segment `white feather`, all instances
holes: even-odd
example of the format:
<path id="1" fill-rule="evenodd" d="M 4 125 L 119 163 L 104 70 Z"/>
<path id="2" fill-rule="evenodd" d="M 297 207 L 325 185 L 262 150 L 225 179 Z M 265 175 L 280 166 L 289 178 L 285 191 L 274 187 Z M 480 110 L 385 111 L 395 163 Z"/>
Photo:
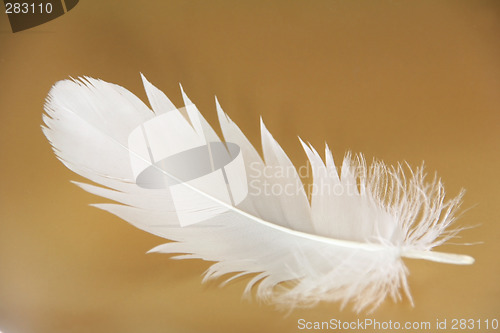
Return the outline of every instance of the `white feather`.
<path id="1" fill-rule="evenodd" d="M 320 301 L 353 302 L 355 310 L 360 311 L 367 307 L 376 308 L 388 295 L 395 300 L 400 299 L 400 289 L 411 299 L 407 282 L 407 270 L 401 257 L 417 258 L 456 264 L 472 264 L 472 257 L 430 251 L 456 234 L 457 230 L 448 230 L 463 194 L 446 202 L 443 184 L 436 179 L 426 183 L 422 167 L 405 176 L 402 166 L 390 167 L 379 161 L 367 166 L 363 156 L 345 155 L 339 178 L 330 149 L 325 149 L 325 163 L 313 147 L 301 142 L 313 170 L 313 187 L 310 204 L 298 174 L 286 154 L 261 122 L 264 161 L 240 130 L 223 111 L 216 99 L 217 112 L 225 141 L 238 145 L 246 165 L 249 194 L 244 201 L 236 206 L 186 182 L 179 183 L 190 199 L 181 203 L 186 210 L 178 212 L 170 188 L 144 188 L 137 185 L 129 156 L 141 159 L 141 155 L 128 147 L 129 133 L 146 122 L 167 113 L 181 120 L 172 131 L 189 124 L 179 135 L 202 137 L 208 142 L 221 142 L 217 135 L 182 90 L 188 116 L 182 115 L 165 95 L 143 77 L 144 86 L 153 112 L 135 96 L 122 87 L 90 78 L 60 81 L 54 85 L 47 98 L 44 132 L 58 157 L 67 167 L 101 186 L 75 183 L 87 191 L 120 203 L 94 205 L 118 216 L 141 229 L 172 241 L 150 250 L 156 252 L 181 254 L 175 258 L 197 258 L 215 262 L 205 274 L 205 280 L 232 274 L 229 279 L 248 274 L 255 274 L 248 284 L 245 293 L 256 287 L 258 297 L 288 308 L 313 305 Z M 179 221 L 181 213 L 189 217 L 202 217 L 202 222 L 181 228 Z M 152 164 L 169 181 L 182 181 L 181 176 Z M 169 132 L 169 145 L 180 145 L 182 139 Z M 265 191 L 270 188 L 292 190 L 285 193 Z"/>

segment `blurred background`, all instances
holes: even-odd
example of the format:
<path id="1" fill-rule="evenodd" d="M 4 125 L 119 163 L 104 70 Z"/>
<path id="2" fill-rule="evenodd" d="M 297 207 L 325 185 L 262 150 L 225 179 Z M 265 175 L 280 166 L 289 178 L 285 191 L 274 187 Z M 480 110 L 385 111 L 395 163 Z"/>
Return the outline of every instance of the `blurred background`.
<path id="1" fill-rule="evenodd" d="M 0 170 L 3 176 L 0 187 L 0 330 L 4 333 L 105 332 L 298 332 L 297 320 L 327 321 L 333 318 L 344 321 L 371 318 L 381 321 L 448 321 L 448 330 L 452 319 L 500 319 L 499 253 L 500 249 L 499 175 L 500 165 L 500 1 L 293 1 L 176 1 L 82 0 L 74 9 L 54 20 L 26 31 L 12 33 L 4 10 L 0 15 Z M 144 253 L 164 240 L 138 230 L 118 218 L 87 205 L 102 201 L 71 184 L 69 180 L 82 180 L 57 161 L 40 129 L 44 100 L 51 86 L 58 80 L 86 75 L 122 85 L 146 101 L 140 77 L 140 71 L 178 105 L 182 105 L 178 82 L 220 134 L 213 99 L 216 94 L 224 109 L 260 150 L 259 125 L 260 115 L 296 165 L 304 165 L 306 157 L 297 139 L 297 134 L 321 151 L 326 141 L 339 161 L 347 150 L 364 153 L 369 161 L 376 157 L 390 164 L 405 161 L 415 167 L 424 161 L 430 177 L 436 172 L 443 180 L 449 195 L 456 196 L 462 187 L 467 190 L 458 226 L 472 226 L 456 242 L 484 244 L 467 246 L 445 245 L 439 251 L 468 254 L 477 258 L 473 266 L 457 266 L 405 259 L 411 274 L 408 279 L 415 303 L 414 309 L 406 298 L 397 304 L 388 299 L 373 313 L 354 314 L 349 305 L 341 311 L 339 304 L 321 304 L 311 309 L 295 310 L 287 316 L 268 305 L 240 299 L 248 279 L 240 279 L 221 289 L 217 283 L 201 284 L 201 275 L 211 263 L 200 261 L 174 261 L 165 255 Z"/>

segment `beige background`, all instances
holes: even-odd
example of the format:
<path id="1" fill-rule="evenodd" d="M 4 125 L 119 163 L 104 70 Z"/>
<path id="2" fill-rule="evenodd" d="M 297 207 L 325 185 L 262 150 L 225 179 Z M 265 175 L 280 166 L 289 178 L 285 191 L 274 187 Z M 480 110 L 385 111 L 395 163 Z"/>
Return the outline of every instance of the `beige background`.
<path id="1" fill-rule="evenodd" d="M 71 12 L 53 21 L 25 32 L 11 33 L 5 13 L 0 13 L 0 201 L 0 331 L 5 333 L 106 332 L 297 332 L 297 320 L 318 321 L 374 318 L 380 321 L 432 321 L 455 318 L 500 319 L 499 253 L 500 247 L 499 179 L 500 159 L 500 1 L 258 1 L 110 1 L 82 0 Z M 200 275 L 210 264 L 202 261 L 174 261 L 163 255 L 145 255 L 146 251 L 163 241 L 87 204 L 101 201 L 68 182 L 79 178 L 57 161 L 40 129 L 44 98 L 53 83 L 64 78 L 88 75 L 123 85 L 144 100 L 139 71 L 180 105 L 179 81 L 210 122 L 217 124 L 213 97 L 216 93 L 224 108 L 258 147 L 260 114 L 272 132 L 297 165 L 302 165 L 306 158 L 295 136 L 299 135 L 321 149 L 326 140 L 338 160 L 348 149 L 392 163 L 405 160 L 415 167 L 425 160 L 430 175 L 437 171 L 451 196 L 464 187 L 467 191 L 460 226 L 478 226 L 464 232 L 459 242 L 485 242 L 478 246 L 442 246 L 439 250 L 474 255 L 476 264 L 465 267 L 406 260 L 411 273 L 409 280 L 416 305 L 413 309 L 406 299 L 396 304 L 388 299 L 374 314 L 354 314 L 349 307 L 341 311 L 338 304 L 323 304 L 311 309 L 293 311 L 287 318 L 269 306 L 239 299 L 248 279 L 241 279 L 220 290 L 215 282 L 202 286 Z"/>

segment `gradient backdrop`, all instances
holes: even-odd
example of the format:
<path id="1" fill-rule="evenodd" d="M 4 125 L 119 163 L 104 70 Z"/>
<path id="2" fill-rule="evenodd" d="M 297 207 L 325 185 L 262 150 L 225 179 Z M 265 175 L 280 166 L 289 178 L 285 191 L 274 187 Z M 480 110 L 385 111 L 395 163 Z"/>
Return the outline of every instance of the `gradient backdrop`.
<path id="1" fill-rule="evenodd" d="M 500 319 L 499 253 L 500 249 L 499 171 L 500 167 L 500 1 L 110 1 L 82 0 L 72 11 L 46 24 L 13 35 L 5 13 L 0 13 L 0 248 L 0 331 L 7 333 L 100 332 L 298 332 L 297 320 L 319 321 L 373 318 L 380 321 L 434 321 L 453 318 Z M 456 242 L 485 242 L 470 246 L 446 245 L 438 250 L 472 255 L 477 259 L 475 265 L 464 267 L 405 259 L 411 273 L 409 281 L 416 305 L 413 309 L 406 298 L 397 304 L 388 299 L 374 314 L 357 314 L 336 304 L 322 304 L 311 309 L 297 310 L 286 317 L 269 306 L 239 299 L 248 279 L 240 279 L 221 290 L 216 283 L 201 284 L 201 274 L 210 264 L 204 261 L 172 261 L 165 255 L 144 253 L 163 240 L 134 228 L 116 217 L 87 205 L 101 200 L 72 185 L 68 180 L 82 180 L 57 161 L 40 129 L 44 100 L 52 84 L 64 78 L 87 75 L 122 85 L 145 100 L 140 71 L 180 106 L 179 81 L 209 121 L 218 129 L 213 95 L 217 95 L 224 109 L 260 149 L 259 124 L 260 115 L 296 165 L 304 165 L 306 158 L 297 139 L 297 134 L 321 150 L 326 140 L 338 161 L 347 150 L 365 153 L 368 160 L 378 158 L 392 164 L 403 160 L 416 167 L 424 161 L 431 177 L 437 171 L 451 197 L 464 187 L 467 191 L 459 226 L 474 226 Z"/>

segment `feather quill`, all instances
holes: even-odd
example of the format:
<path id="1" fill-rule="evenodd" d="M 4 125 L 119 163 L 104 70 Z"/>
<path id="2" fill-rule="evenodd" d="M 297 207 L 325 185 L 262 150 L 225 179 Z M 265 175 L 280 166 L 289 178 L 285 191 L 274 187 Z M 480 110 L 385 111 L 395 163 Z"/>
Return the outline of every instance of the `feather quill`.
<path id="1" fill-rule="evenodd" d="M 181 88 L 185 107 L 182 113 L 167 97 L 142 76 L 151 109 L 130 92 L 120 86 L 87 77 L 76 80 L 59 81 L 52 88 L 46 100 L 43 131 L 57 156 L 69 169 L 99 185 L 75 182 L 82 189 L 118 203 L 93 205 L 120 217 L 138 228 L 172 241 L 149 251 L 176 254 L 178 259 L 200 259 L 216 262 L 206 271 L 204 281 L 230 274 L 226 282 L 240 276 L 254 274 L 244 292 L 248 295 L 255 286 L 258 298 L 289 309 L 300 306 L 312 306 L 321 301 L 340 301 L 343 306 L 352 301 L 355 310 L 374 309 L 388 296 L 395 300 L 401 299 L 401 290 L 411 300 L 403 257 L 455 264 L 471 264 L 475 260 L 468 256 L 430 251 L 455 236 L 459 229 L 450 230 L 463 195 L 446 201 L 443 184 L 437 178 L 427 182 L 422 167 L 405 172 L 402 166 L 391 167 L 376 161 L 368 167 L 362 155 L 345 154 L 339 176 L 330 149 L 325 147 L 325 162 L 312 146 L 300 141 L 312 167 L 313 183 L 310 202 L 297 172 L 290 160 L 261 121 L 263 159 L 238 127 L 224 112 L 216 98 L 216 107 L 224 141 L 220 139 Z M 209 161 L 185 160 L 175 168 L 155 159 L 158 150 L 180 153 L 186 145 L 203 151 Z M 214 177 L 210 187 L 192 180 L 184 171 L 199 165 L 200 170 Z M 238 160 L 239 154 L 244 162 L 245 184 L 231 186 L 242 178 L 224 163 Z M 135 149 L 130 140 L 138 129 L 147 150 Z M 235 196 L 243 189 L 249 192 L 244 198 Z M 147 171 L 148 175 L 143 185 L 138 179 Z M 224 184 L 220 190 L 215 184 Z"/>

